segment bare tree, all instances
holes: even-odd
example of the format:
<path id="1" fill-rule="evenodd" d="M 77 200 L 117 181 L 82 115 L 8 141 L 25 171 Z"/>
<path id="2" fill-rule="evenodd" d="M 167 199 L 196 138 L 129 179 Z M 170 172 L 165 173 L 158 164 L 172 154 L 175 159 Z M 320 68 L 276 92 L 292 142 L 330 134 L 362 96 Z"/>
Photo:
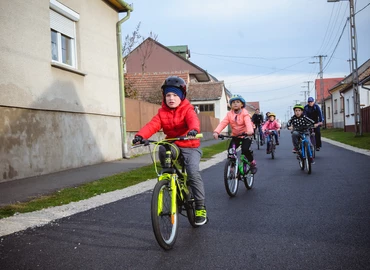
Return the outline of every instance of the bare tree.
<path id="1" fill-rule="evenodd" d="M 142 97 L 142 101 L 143 100 L 147 102 L 156 104 L 160 105 L 162 104 L 163 96 L 162 90 L 161 88 L 162 82 L 152 82 L 150 86 L 149 87 L 150 90 L 145 92 Z"/>
<path id="2" fill-rule="evenodd" d="M 127 79 L 127 74 L 125 74 L 125 82 L 126 80 L 125 89 L 125 96 L 131 98 L 137 99 L 139 96 L 138 91 L 135 87 L 136 83 L 140 83 L 143 79 L 146 67 L 146 62 L 150 57 L 154 49 L 155 42 L 147 42 L 146 45 L 148 46 L 141 46 L 137 47 L 138 53 L 140 54 L 141 68 L 141 74 L 142 74 L 140 79 L 135 81 L 131 81 Z M 125 67 L 129 54 L 134 50 L 139 41 L 144 42 L 146 38 L 140 34 L 140 30 L 141 22 L 139 22 L 135 29 L 132 33 L 127 35 L 123 44 L 122 52 L 123 58 L 123 63 L 124 67 Z M 157 40 L 158 36 L 151 31 L 148 37 L 155 41 Z"/>

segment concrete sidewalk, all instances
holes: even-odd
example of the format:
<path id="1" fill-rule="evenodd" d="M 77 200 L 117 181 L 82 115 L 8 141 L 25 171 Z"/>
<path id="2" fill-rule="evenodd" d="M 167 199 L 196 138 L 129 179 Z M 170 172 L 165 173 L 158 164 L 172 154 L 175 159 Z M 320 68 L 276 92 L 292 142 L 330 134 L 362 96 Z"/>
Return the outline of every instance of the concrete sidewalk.
<path id="1" fill-rule="evenodd" d="M 32 198 L 53 193 L 64 188 L 73 187 L 119 173 L 125 172 L 151 164 L 153 163 L 149 154 L 146 154 L 141 156 L 130 159 L 124 159 L 116 161 L 102 163 L 68 170 L 40 176 L 16 180 L 0 183 L 0 206 L 7 205 L 18 202 L 26 201 Z M 201 148 L 209 146 L 220 142 L 220 140 L 208 140 L 201 142 Z"/>

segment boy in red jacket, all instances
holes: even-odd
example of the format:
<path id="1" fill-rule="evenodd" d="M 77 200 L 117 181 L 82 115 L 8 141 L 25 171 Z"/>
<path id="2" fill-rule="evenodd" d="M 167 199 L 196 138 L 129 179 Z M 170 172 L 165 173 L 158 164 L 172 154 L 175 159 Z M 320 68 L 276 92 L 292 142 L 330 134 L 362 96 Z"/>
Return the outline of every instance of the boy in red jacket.
<path id="1" fill-rule="evenodd" d="M 186 83 L 182 78 L 175 76 L 170 76 L 165 81 L 162 87 L 163 99 L 162 105 L 158 112 L 135 136 L 132 142 L 134 144 L 141 143 L 143 139 L 147 139 L 162 129 L 167 138 L 171 138 L 183 136 L 196 136 L 200 131 L 200 122 L 194 110 L 194 108 L 186 98 Z M 174 142 L 179 149 L 181 154 L 184 158 L 185 167 L 188 175 L 189 182 L 195 201 L 196 210 L 195 213 L 195 225 L 204 225 L 207 221 L 207 217 L 205 205 L 205 197 L 204 184 L 199 171 L 199 165 L 202 153 L 199 139 L 192 140 L 183 140 Z M 165 149 L 162 145 L 159 149 L 159 158 L 163 166 L 165 156 Z"/>

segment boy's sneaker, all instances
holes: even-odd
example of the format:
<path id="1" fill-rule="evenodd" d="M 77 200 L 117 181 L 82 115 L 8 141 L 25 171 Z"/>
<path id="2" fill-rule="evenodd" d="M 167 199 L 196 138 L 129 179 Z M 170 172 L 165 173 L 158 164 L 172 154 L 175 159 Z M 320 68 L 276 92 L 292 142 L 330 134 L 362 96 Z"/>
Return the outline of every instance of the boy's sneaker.
<path id="1" fill-rule="evenodd" d="M 276 145 L 279 145 L 279 142 L 277 140 Z"/>
<path id="2" fill-rule="evenodd" d="M 207 215 L 205 206 L 196 206 L 195 213 L 195 225 L 199 226 L 204 225 L 207 221 Z"/>
<path id="3" fill-rule="evenodd" d="M 298 151 L 296 148 L 293 148 L 292 152 L 295 153 L 299 152 Z"/>
<path id="4" fill-rule="evenodd" d="M 310 157 L 311 164 L 315 164 L 315 161 L 313 157 L 311 159 Z"/>
<path id="5" fill-rule="evenodd" d="M 317 146 L 316 151 L 320 151 L 320 147 L 318 147 Z"/>
<path id="6" fill-rule="evenodd" d="M 256 162 L 254 159 L 251 163 L 250 167 L 251 169 L 251 173 L 254 174 L 257 172 Z"/>

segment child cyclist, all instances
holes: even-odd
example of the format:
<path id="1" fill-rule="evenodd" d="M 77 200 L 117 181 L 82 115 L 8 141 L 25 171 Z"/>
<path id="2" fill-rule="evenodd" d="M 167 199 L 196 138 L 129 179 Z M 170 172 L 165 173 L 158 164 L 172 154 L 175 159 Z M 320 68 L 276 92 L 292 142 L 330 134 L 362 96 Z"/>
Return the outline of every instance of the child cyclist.
<path id="1" fill-rule="evenodd" d="M 254 131 L 250 115 L 246 109 L 244 109 L 245 105 L 245 99 L 239 95 L 233 95 L 229 102 L 231 109 L 217 127 L 214 131 L 213 135 L 215 139 L 218 139 L 218 136 L 223 129 L 230 123 L 232 131 L 231 136 L 237 136 L 241 134 L 245 134 L 251 137 L 254 133 Z M 234 143 L 238 146 L 242 141 L 242 152 L 251 164 L 251 169 L 252 173 L 257 173 L 256 163 L 250 150 L 251 139 L 247 137 L 241 137 L 239 138 L 233 138 L 230 143 L 229 148 L 230 149 Z"/>
<path id="2" fill-rule="evenodd" d="M 309 129 L 310 127 L 314 127 L 316 128 L 318 124 L 315 124 L 314 121 L 303 114 L 304 108 L 301 104 L 297 104 L 293 107 L 294 113 L 294 114 L 289 121 L 288 120 L 287 126 L 289 130 L 292 130 L 292 142 L 294 147 L 292 152 L 297 153 L 299 145 L 298 146 L 298 141 L 301 134 L 301 133 L 305 133 L 307 135 L 307 139 L 310 141 L 309 133 Z"/>
<path id="3" fill-rule="evenodd" d="M 198 117 L 195 112 L 193 107 L 187 99 L 185 99 L 187 91 L 185 82 L 182 78 L 175 76 L 170 76 L 165 81 L 162 87 L 163 99 L 162 105 L 158 112 L 135 136 L 132 142 L 134 144 L 139 144 L 145 139 L 149 138 L 154 134 L 162 129 L 167 138 L 172 138 L 182 136 L 186 136 L 195 137 L 200 130 L 200 123 Z M 204 225 L 207 221 L 207 217 L 205 205 L 205 197 L 204 184 L 199 171 L 199 165 L 202 153 L 199 139 L 192 140 L 181 140 L 174 142 L 179 149 L 184 159 L 185 166 L 188 176 L 189 184 L 193 193 L 195 201 L 195 225 Z M 165 157 L 165 150 L 164 146 L 160 146 L 158 154 L 163 167 Z"/>
<path id="4" fill-rule="evenodd" d="M 276 120 L 276 116 L 275 114 L 271 112 L 269 115 L 269 120 L 265 122 L 265 123 L 262 128 L 262 132 L 266 133 L 270 131 L 272 132 L 275 137 L 276 145 L 279 145 L 278 134 L 279 129 L 280 131 L 280 125 Z M 266 134 L 267 142 L 267 146 L 266 153 L 269 154 L 270 152 L 269 145 L 270 147 L 270 136 L 267 136 Z"/>

